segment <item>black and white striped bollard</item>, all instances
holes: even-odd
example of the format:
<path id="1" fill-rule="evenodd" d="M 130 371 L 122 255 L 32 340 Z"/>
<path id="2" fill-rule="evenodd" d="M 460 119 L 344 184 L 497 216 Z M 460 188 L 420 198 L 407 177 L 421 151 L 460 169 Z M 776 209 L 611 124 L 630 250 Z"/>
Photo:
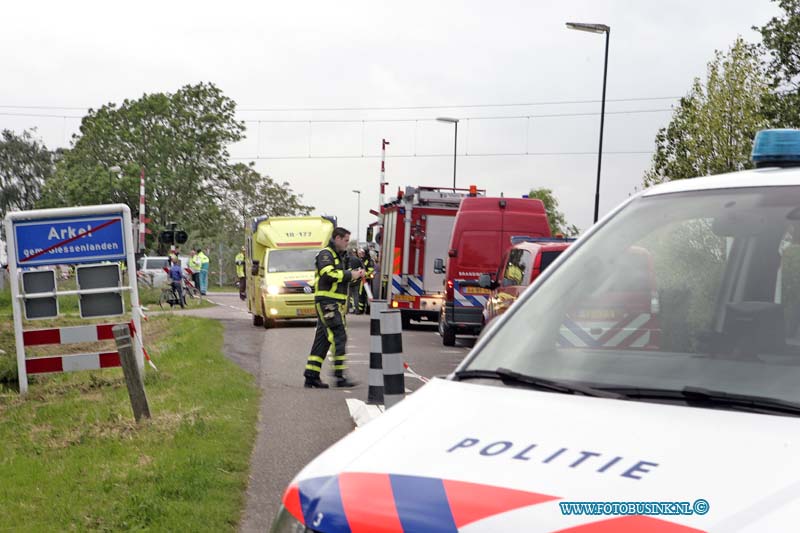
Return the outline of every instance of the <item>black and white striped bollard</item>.
<path id="1" fill-rule="evenodd" d="M 368 382 L 368 393 L 367 404 L 384 404 L 384 385 L 382 367 L 381 323 L 381 313 L 387 309 L 387 304 L 386 300 L 372 300 L 370 308 L 370 352 Z"/>
<path id="2" fill-rule="evenodd" d="M 405 394 L 404 377 L 404 365 L 402 353 L 402 329 L 401 310 L 388 310 L 380 313 L 381 317 L 380 324 L 382 355 L 382 364 L 384 391 L 384 405 L 388 409 L 403 399 Z"/>

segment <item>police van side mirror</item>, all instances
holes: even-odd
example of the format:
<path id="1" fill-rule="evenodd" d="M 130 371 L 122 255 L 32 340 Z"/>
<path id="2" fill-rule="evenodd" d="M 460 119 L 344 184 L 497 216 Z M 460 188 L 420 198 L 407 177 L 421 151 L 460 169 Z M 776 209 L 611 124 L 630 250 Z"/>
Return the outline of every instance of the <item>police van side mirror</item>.
<path id="1" fill-rule="evenodd" d="M 251 269 L 251 273 L 253 276 L 257 276 L 259 272 L 259 266 L 260 262 L 257 260 L 253 260 L 252 263 Z"/>
<path id="2" fill-rule="evenodd" d="M 445 272 L 444 267 L 444 260 L 440 258 L 438 258 L 434 260 L 434 267 L 433 269 L 435 274 L 441 274 Z"/>
<path id="3" fill-rule="evenodd" d="M 490 289 L 495 287 L 492 287 L 492 282 L 491 278 L 489 274 L 484 273 L 479 276 L 479 279 L 478 284 L 481 288 L 485 288 Z"/>

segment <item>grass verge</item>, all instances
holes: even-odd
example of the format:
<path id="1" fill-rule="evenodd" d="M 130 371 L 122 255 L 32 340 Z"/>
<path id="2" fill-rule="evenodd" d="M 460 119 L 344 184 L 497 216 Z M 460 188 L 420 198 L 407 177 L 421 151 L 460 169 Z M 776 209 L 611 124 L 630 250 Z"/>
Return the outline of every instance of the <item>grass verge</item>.
<path id="1" fill-rule="evenodd" d="M 28 398 L 22 399 L 15 393 L 0 394 L 0 504 L 4 512 L 0 529 L 18 531 L 121 530 L 208 531 L 235 530 L 243 504 L 258 407 L 258 393 L 253 378 L 222 356 L 222 325 L 216 321 L 168 314 L 151 318 L 145 330 L 146 345 L 160 372 L 148 371 L 145 382 L 153 419 L 137 426 L 133 419 L 121 369 L 38 377 L 31 382 Z"/>

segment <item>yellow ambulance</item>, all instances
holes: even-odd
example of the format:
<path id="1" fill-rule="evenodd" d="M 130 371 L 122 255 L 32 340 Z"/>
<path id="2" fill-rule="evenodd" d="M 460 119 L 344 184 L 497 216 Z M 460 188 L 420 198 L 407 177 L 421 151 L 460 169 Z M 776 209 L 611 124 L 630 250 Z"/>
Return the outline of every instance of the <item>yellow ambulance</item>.
<path id="1" fill-rule="evenodd" d="M 253 318 L 253 326 L 274 327 L 277 319 L 315 318 L 314 301 L 314 275 L 316 255 L 329 241 L 336 224 L 336 218 L 323 216 L 285 217 L 264 217 L 254 217 L 246 232 L 246 288 L 248 308 Z"/>

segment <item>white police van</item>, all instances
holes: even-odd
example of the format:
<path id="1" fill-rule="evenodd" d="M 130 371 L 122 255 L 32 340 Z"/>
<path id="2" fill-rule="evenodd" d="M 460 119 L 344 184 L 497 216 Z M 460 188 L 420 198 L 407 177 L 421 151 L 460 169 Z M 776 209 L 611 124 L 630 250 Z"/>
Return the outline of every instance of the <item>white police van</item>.
<path id="1" fill-rule="evenodd" d="M 581 533 L 612 532 L 775 532 L 800 530 L 800 303 L 800 167 L 800 130 L 768 130 L 758 133 L 753 150 L 754 170 L 668 183 L 644 191 L 609 214 L 557 260 L 483 338 L 449 379 L 436 379 L 381 416 L 347 436 L 305 467 L 287 489 L 272 532 L 445 532 L 551 531 Z M 640 285 L 640 272 L 626 264 L 632 248 L 647 251 L 658 301 L 657 329 L 622 323 L 613 315 L 627 284 Z M 571 328 L 568 318 L 580 312 L 594 313 L 590 330 Z M 642 344 L 630 331 L 658 331 L 658 338 Z M 633 273 L 621 278 L 613 273 L 628 270 Z"/>

